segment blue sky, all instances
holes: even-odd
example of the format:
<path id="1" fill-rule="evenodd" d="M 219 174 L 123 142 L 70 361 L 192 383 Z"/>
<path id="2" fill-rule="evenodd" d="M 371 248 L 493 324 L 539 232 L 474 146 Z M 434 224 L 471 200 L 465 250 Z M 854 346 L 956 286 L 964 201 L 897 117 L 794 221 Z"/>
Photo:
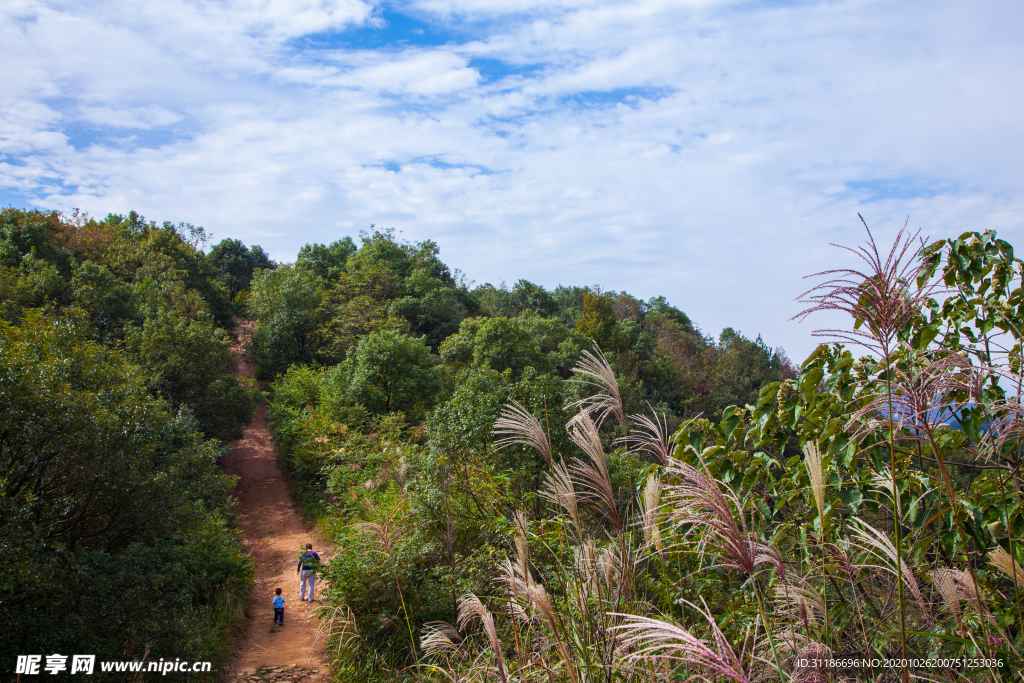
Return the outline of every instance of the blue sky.
<path id="1" fill-rule="evenodd" d="M 479 283 L 529 279 L 544 285 L 597 284 L 646 298 L 662 293 L 713 335 L 727 325 L 785 348 L 799 362 L 813 347 L 810 330 L 831 321 L 790 323 L 806 274 L 845 264 L 830 242 L 857 243 L 863 238 L 858 211 L 884 241 L 906 221 L 933 239 L 986 228 L 1023 245 L 1022 116 L 1024 101 L 1024 5 L 1018 2 L 888 2 L 861 0 L 808 2 L 440 0 L 377 3 L 360 0 L 150 0 L 146 3 L 14 0 L 0 5 L 0 203 L 20 206 L 121 213 L 134 209 L 153 219 L 200 223 L 215 235 L 261 244 L 278 260 L 290 261 L 303 243 L 355 235 L 370 224 L 397 228 L 407 240 L 435 239 L 446 261 Z"/>

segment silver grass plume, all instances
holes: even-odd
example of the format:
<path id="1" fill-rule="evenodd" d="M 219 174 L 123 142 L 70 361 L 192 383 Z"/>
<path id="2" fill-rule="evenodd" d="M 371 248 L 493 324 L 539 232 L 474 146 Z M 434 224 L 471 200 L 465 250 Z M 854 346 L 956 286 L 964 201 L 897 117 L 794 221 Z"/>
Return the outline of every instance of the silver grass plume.
<path id="1" fill-rule="evenodd" d="M 895 546 L 885 534 L 858 518 L 853 517 L 851 521 L 852 527 L 851 535 L 855 540 L 853 545 L 884 561 L 882 565 L 860 565 L 880 568 L 893 574 L 898 580 L 902 580 L 913 596 L 924 614 L 928 615 L 916 578 L 908 564 L 898 556 Z"/>
<path id="2" fill-rule="evenodd" d="M 582 538 L 583 531 L 579 513 L 577 496 L 570 472 L 563 460 L 552 464 L 550 472 L 546 474 L 544 484 L 540 494 L 542 498 L 564 509 L 569 516 L 576 530 L 578 538 Z"/>
<path id="3" fill-rule="evenodd" d="M 596 348 L 596 354 L 584 350 L 579 360 L 572 370 L 574 377 L 568 381 L 597 388 L 602 391 L 596 395 L 579 400 L 569 405 L 569 409 L 578 407 L 584 413 L 596 413 L 596 421 L 599 426 L 610 413 L 618 419 L 624 435 L 628 433 L 626 413 L 618 384 L 614 372 L 605 356 L 600 349 Z"/>
<path id="4" fill-rule="evenodd" d="M 575 666 L 561 637 L 556 614 L 544 587 L 540 584 L 534 584 L 528 588 L 528 594 L 532 603 L 545 617 L 557 644 L 573 683 L 579 683 Z"/>
<path id="5" fill-rule="evenodd" d="M 642 498 L 642 514 L 643 530 L 646 543 L 655 547 L 659 555 L 663 557 L 663 541 L 660 528 L 661 514 L 661 502 L 662 486 L 659 478 L 653 472 L 645 482 L 644 494 Z"/>
<path id="6" fill-rule="evenodd" d="M 784 568 L 778 550 L 760 540 L 747 526 L 742 503 L 729 488 L 725 494 L 714 478 L 688 464 L 673 460 L 665 472 L 680 483 L 664 485 L 666 502 L 676 525 L 691 525 L 689 533 L 699 534 L 698 553 L 702 556 L 709 547 L 719 560 L 717 566 L 735 568 L 753 578 L 758 572 L 757 566 L 766 563 L 771 564 L 779 575 L 784 575 Z M 739 522 L 734 515 L 733 506 L 739 516 Z"/>
<path id="7" fill-rule="evenodd" d="M 805 462 L 811 484 L 812 491 L 818 509 L 822 536 L 824 533 L 825 522 L 824 511 L 824 480 L 822 466 L 822 458 L 819 450 L 817 446 L 812 440 L 803 444 L 803 451 L 805 455 Z"/>
<path id="8" fill-rule="evenodd" d="M 599 579 L 597 573 L 597 553 L 596 542 L 593 537 L 587 537 L 575 550 L 575 554 L 574 563 L 577 575 L 583 578 L 589 589 L 592 593 L 596 594 L 600 591 Z"/>
<path id="9" fill-rule="evenodd" d="M 1024 569 L 1011 557 L 1007 551 L 998 545 L 995 550 L 989 554 L 989 563 L 994 567 L 1005 575 L 1019 587 L 1024 589 Z"/>
<path id="10" fill-rule="evenodd" d="M 943 605 L 955 616 L 958 622 L 960 618 L 960 604 L 961 598 L 960 591 L 954 576 L 958 571 L 943 567 L 935 570 L 932 575 L 932 584 L 941 596 Z"/>
<path id="11" fill-rule="evenodd" d="M 329 642 L 333 639 L 339 652 L 359 637 L 354 612 L 346 605 L 340 605 L 331 610 L 329 618 L 321 619 L 318 627 L 314 635 L 314 645 L 323 638 Z"/>
<path id="12" fill-rule="evenodd" d="M 864 245 L 855 249 L 838 245 L 834 245 L 857 256 L 866 266 L 865 270 L 839 269 L 814 274 L 806 277 L 824 276 L 831 278 L 801 295 L 798 300 L 810 306 L 792 318 L 800 321 L 819 311 L 843 311 L 859 323 L 851 330 L 827 329 L 813 331 L 812 335 L 865 347 L 884 357 L 891 351 L 899 333 L 921 310 L 938 285 L 930 284 L 918 285 L 918 277 L 926 265 L 918 258 L 922 246 L 913 247 L 919 233 L 907 234 L 905 225 L 899 232 L 887 256 L 884 260 L 866 223 L 863 223 L 869 237 Z"/>
<path id="13" fill-rule="evenodd" d="M 574 474 L 583 495 L 597 503 L 603 515 L 617 530 L 621 530 L 622 524 L 606 459 L 596 425 L 587 412 L 579 414 L 569 425 L 569 434 L 574 443 L 589 456 L 590 462 L 574 460 L 569 470 Z"/>
<path id="14" fill-rule="evenodd" d="M 656 462 L 663 466 L 667 466 L 674 450 L 674 446 L 669 433 L 667 418 L 664 413 L 659 416 L 651 407 L 654 419 L 642 414 L 629 416 L 636 428 L 626 436 L 618 438 L 615 443 L 635 444 L 637 450 L 644 451 L 654 456 Z"/>
<path id="15" fill-rule="evenodd" d="M 527 522 L 525 514 L 521 511 L 517 511 L 514 517 L 516 532 L 514 540 L 515 541 L 516 553 L 520 572 L 525 582 L 529 585 L 533 582 L 529 567 L 529 552 L 527 536 Z"/>
<path id="16" fill-rule="evenodd" d="M 466 626 L 477 618 L 481 620 L 488 640 L 495 655 L 499 677 L 503 683 L 507 683 L 507 679 L 500 640 L 499 641 L 492 614 L 474 593 L 465 593 L 459 600 L 457 625 L 460 630 L 464 630 Z"/>
<path id="17" fill-rule="evenodd" d="M 509 404 L 503 405 L 500 417 L 494 421 L 492 433 L 496 435 L 506 435 L 494 443 L 499 449 L 514 445 L 524 445 L 532 447 L 542 455 L 546 463 L 550 465 L 552 460 L 551 448 L 547 435 L 537 419 L 519 403 L 512 399 Z"/>
<path id="18" fill-rule="evenodd" d="M 820 643 L 810 642 L 797 653 L 795 660 L 797 664 L 790 679 L 791 683 L 830 683 L 833 679 L 829 662 L 833 657 L 832 649 Z"/>
<path id="19" fill-rule="evenodd" d="M 742 665 L 743 655 L 738 655 L 720 630 L 715 620 L 706 609 L 702 609 L 691 603 L 686 603 L 702 615 L 707 622 L 711 636 L 710 644 L 698 638 L 685 628 L 670 622 L 638 615 L 618 614 L 613 615 L 623 618 L 623 623 L 611 629 L 620 633 L 624 646 L 630 649 L 626 657 L 630 662 L 658 659 L 698 667 L 711 676 L 720 676 L 739 683 L 751 683 L 751 678 Z"/>
<path id="20" fill-rule="evenodd" d="M 820 628 L 824 621 L 826 610 L 825 601 L 821 595 L 812 585 L 802 578 L 788 578 L 775 585 L 775 599 L 777 610 L 790 618 L 795 622 L 801 623 L 806 627 Z"/>
<path id="21" fill-rule="evenodd" d="M 518 562 L 514 563 L 506 556 L 498 565 L 499 577 L 498 582 L 503 584 L 511 599 L 520 598 L 525 598 L 527 594 L 528 583 L 527 579 L 523 576 L 522 571 Z"/>
<path id="22" fill-rule="evenodd" d="M 454 656 L 462 660 L 466 653 L 461 644 L 462 639 L 458 631 L 448 623 L 438 621 L 424 624 L 421 630 L 420 646 L 424 653 L 430 656 Z"/>

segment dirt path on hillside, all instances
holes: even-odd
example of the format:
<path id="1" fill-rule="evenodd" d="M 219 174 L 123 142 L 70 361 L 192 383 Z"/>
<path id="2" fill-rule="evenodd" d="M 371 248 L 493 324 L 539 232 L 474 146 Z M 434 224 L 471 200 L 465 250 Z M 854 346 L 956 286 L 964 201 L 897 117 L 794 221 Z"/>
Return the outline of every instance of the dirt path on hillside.
<path id="1" fill-rule="evenodd" d="M 327 560 L 328 544 L 301 516 L 279 464 L 277 451 L 272 441 L 266 417 L 267 405 L 261 404 L 242 438 L 232 444 L 232 450 L 225 458 L 225 472 L 240 477 L 234 494 L 239 502 L 237 509 L 243 527 L 246 551 L 252 552 L 257 568 L 256 583 L 252 593 L 246 632 L 238 644 L 236 656 L 226 678 L 231 681 L 261 680 L 325 682 L 330 679 L 327 661 L 320 642 L 313 646 L 319 621 L 313 613 L 318 604 L 299 600 L 299 581 L 296 573 L 297 559 L 301 546 L 311 542 L 323 560 Z M 239 341 L 231 347 L 239 361 L 239 374 L 253 379 L 253 367 L 243 348 L 251 333 L 251 324 L 242 323 L 235 330 Z M 272 598 L 276 587 L 282 588 L 282 596 L 286 598 L 284 627 L 273 624 Z"/>

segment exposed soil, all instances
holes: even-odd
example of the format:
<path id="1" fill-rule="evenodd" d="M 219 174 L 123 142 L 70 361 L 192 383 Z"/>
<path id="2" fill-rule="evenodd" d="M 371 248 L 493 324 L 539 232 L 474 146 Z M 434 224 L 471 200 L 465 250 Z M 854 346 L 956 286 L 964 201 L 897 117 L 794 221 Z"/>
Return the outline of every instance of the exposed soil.
<path id="1" fill-rule="evenodd" d="M 245 549 L 252 553 L 257 566 L 256 583 L 251 595 L 248 622 L 245 633 L 239 640 L 235 658 L 226 678 L 232 681 L 255 680 L 324 681 L 330 680 L 328 664 L 320 643 L 314 643 L 319 621 L 313 612 L 319 604 L 299 600 L 299 581 L 296 569 L 300 548 L 311 542 L 323 561 L 327 560 L 328 544 L 304 519 L 297 507 L 279 463 L 279 455 L 272 441 L 267 421 L 265 404 L 261 404 L 242 438 L 232 444 L 232 451 L 225 458 L 225 471 L 240 478 L 234 493 L 238 500 L 237 510 L 244 532 Z M 234 329 L 239 341 L 232 347 L 239 361 L 239 374 L 254 379 L 252 363 L 243 349 L 252 331 L 251 324 L 243 323 Z M 278 586 L 286 599 L 284 626 L 274 625 L 272 599 Z"/>

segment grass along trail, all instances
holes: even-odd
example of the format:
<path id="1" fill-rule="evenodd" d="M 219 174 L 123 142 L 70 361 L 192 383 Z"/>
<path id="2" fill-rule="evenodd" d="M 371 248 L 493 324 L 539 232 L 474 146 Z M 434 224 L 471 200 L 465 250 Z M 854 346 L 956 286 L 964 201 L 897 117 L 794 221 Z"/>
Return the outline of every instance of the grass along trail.
<path id="1" fill-rule="evenodd" d="M 246 629 L 238 644 L 235 659 L 227 675 L 227 680 L 330 681 L 328 664 L 320 643 L 314 643 L 319 622 L 314 613 L 317 604 L 299 600 L 296 566 L 300 547 L 309 541 L 325 562 L 328 544 L 305 520 L 298 510 L 279 463 L 279 455 L 273 443 L 267 421 L 267 405 L 260 404 L 252 421 L 225 459 L 226 473 L 240 477 L 235 491 L 246 551 L 251 551 L 256 563 L 256 582 L 252 593 Z M 239 374 L 251 379 L 254 377 L 252 364 L 244 349 L 252 330 L 250 323 L 240 323 L 235 331 L 239 340 L 232 346 L 239 363 Z M 278 586 L 286 599 L 284 627 L 273 624 L 272 599 Z"/>

